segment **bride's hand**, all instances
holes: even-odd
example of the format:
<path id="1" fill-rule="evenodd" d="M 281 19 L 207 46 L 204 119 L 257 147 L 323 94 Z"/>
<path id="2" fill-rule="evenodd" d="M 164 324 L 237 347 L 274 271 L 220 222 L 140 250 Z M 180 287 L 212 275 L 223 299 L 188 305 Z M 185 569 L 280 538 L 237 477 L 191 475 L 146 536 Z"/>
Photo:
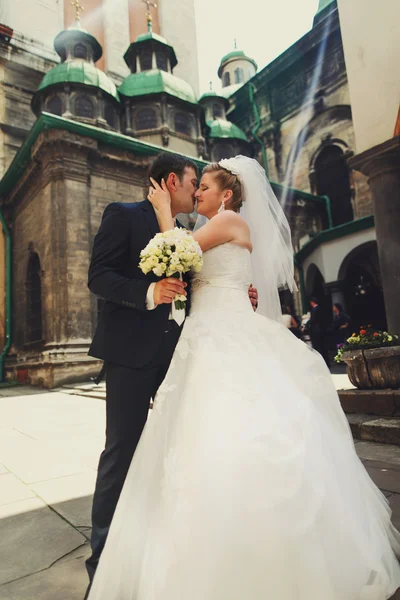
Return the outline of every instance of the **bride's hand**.
<path id="1" fill-rule="evenodd" d="M 161 186 L 152 178 L 150 178 L 152 185 L 149 189 L 149 193 L 147 197 L 150 202 L 153 206 L 156 212 L 161 213 L 171 213 L 171 197 L 168 189 L 163 178 L 161 182 Z"/>

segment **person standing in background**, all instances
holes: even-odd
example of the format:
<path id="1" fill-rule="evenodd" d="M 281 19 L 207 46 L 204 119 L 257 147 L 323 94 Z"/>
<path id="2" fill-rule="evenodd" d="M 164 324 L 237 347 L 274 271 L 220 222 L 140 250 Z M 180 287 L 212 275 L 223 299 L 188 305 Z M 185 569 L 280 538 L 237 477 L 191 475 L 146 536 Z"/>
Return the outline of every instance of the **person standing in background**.
<path id="1" fill-rule="evenodd" d="M 352 327 L 351 318 L 344 312 L 343 307 L 340 303 L 333 303 L 333 328 L 334 342 L 337 346 L 343 344 L 352 333 L 351 329 Z"/>
<path id="2" fill-rule="evenodd" d="M 306 327 L 311 339 L 312 347 L 321 354 L 329 368 L 330 366 L 330 362 L 326 346 L 326 342 L 325 338 L 326 334 L 326 329 L 324 319 L 323 310 L 319 303 L 319 301 L 316 297 L 312 297 L 310 301 L 311 311 L 311 315 Z"/>

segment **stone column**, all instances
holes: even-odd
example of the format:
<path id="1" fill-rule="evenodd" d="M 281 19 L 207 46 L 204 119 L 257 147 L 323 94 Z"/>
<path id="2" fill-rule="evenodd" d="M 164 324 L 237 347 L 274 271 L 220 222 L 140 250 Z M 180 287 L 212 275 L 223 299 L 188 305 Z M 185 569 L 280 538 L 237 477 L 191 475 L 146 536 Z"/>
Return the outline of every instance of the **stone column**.
<path id="1" fill-rule="evenodd" d="M 382 281 L 388 327 L 389 331 L 400 335 L 400 135 L 349 159 L 350 167 L 366 175 L 372 192 L 378 251 Z"/>

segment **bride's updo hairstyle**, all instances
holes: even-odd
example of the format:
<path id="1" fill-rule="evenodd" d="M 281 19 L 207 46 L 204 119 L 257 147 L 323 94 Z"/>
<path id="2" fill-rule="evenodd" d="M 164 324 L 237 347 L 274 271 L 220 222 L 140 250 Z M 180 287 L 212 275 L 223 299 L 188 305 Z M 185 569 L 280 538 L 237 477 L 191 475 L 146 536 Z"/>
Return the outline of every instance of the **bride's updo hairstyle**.
<path id="1" fill-rule="evenodd" d="M 243 202 L 241 185 L 237 176 L 219 165 L 220 164 L 215 162 L 208 165 L 203 169 L 202 174 L 213 174 L 214 178 L 218 185 L 221 191 L 228 190 L 232 190 L 232 197 L 229 203 L 229 207 L 236 212 L 239 212 Z"/>

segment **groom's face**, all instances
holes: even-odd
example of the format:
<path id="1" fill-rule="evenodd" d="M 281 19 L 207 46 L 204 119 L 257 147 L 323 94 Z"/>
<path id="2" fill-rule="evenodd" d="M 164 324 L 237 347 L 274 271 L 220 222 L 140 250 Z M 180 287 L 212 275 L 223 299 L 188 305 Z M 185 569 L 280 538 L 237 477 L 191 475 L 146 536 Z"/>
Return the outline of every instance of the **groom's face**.
<path id="1" fill-rule="evenodd" d="M 176 175 L 173 181 L 173 185 L 168 185 L 171 196 L 171 205 L 172 211 L 175 215 L 179 213 L 190 213 L 194 210 L 195 200 L 195 195 L 197 188 L 197 172 L 191 167 L 186 167 L 181 180 Z"/>

